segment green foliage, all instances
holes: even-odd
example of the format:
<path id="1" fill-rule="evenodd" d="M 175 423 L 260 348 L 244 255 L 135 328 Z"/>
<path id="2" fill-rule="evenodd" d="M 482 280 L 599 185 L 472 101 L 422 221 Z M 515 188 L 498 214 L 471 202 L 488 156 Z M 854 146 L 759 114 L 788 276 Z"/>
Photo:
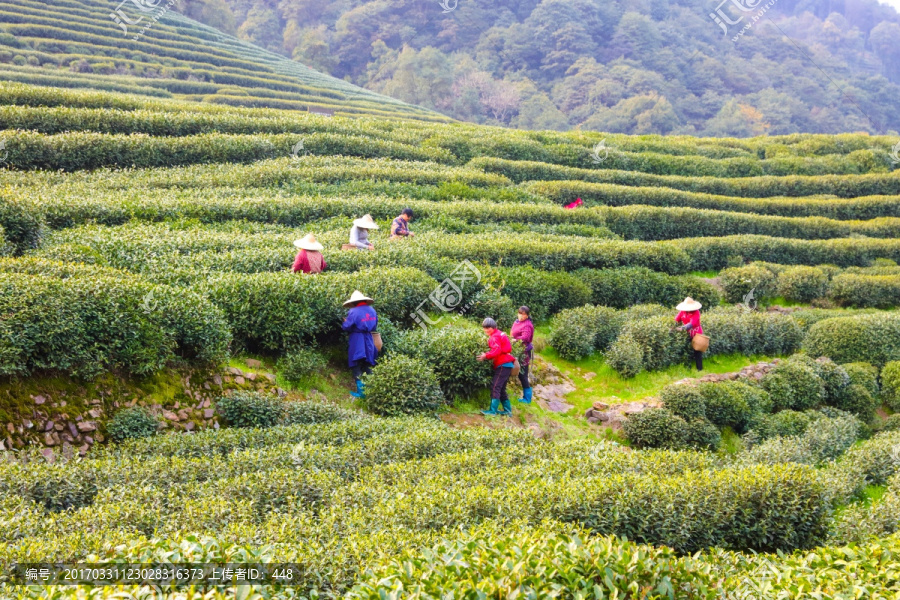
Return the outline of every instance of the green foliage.
<path id="1" fill-rule="evenodd" d="M 366 407 L 370 412 L 384 416 L 397 416 L 405 414 L 433 414 L 444 404 L 444 396 L 434 372 L 426 361 L 401 354 L 396 354 L 382 361 L 373 368 L 372 374 L 365 377 L 366 393 L 364 401 Z"/>
<path id="2" fill-rule="evenodd" d="M 358 418 L 357 413 L 343 409 L 333 404 L 310 401 L 294 401 L 285 403 L 283 416 L 279 424 L 288 425 L 308 425 L 324 423 L 330 423 Z"/>
<path id="3" fill-rule="evenodd" d="M 687 422 L 685 433 L 685 441 L 686 447 L 694 449 L 715 451 L 718 450 L 721 444 L 721 434 L 717 426 L 706 419 L 697 419 Z"/>
<path id="4" fill-rule="evenodd" d="M 872 396 L 877 397 L 881 394 L 878 382 L 879 369 L 872 364 L 865 362 L 857 362 L 842 365 L 849 377 L 851 385 L 859 385 L 865 388 Z"/>
<path id="5" fill-rule="evenodd" d="M 110 439 L 115 442 L 122 442 L 129 439 L 137 439 L 151 436 L 156 434 L 159 424 L 158 419 L 145 408 L 136 406 L 117 411 L 113 417 L 105 426 Z"/>
<path id="6" fill-rule="evenodd" d="M 738 303 L 743 302 L 745 297 L 752 291 L 756 300 L 771 296 L 775 290 L 775 275 L 767 269 L 753 265 L 748 265 L 743 267 L 725 269 L 720 274 L 720 282 L 725 291 L 725 298 L 727 302 Z"/>
<path id="7" fill-rule="evenodd" d="M 33 203 L 26 199 L 12 194 L 4 194 L 0 199 L 0 225 L 3 229 L 5 239 L 11 243 L 18 254 L 39 247 L 44 234 L 45 226 L 43 218 Z"/>
<path id="8" fill-rule="evenodd" d="M 839 305 L 843 306 L 889 308 L 897 306 L 900 302 L 900 276 L 894 275 L 887 275 L 881 276 L 846 273 L 836 276 L 829 285 L 827 292 L 829 298 Z"/>
<path id="9" fill-rule="evenodd" d="M 500 291 L 511 299 L 516 307 L 524 305 L 532 309 L 532 318 L 539 321 L 547 319 L 562 310 L 585 305 L 591 301 L 591 289 L 575 275 L 567 273 L 543 272 L 530 267 L 498 269 L 504 283 Z"/>
<path id="10" fill-rule="evenodd" d="M 606 270 L 580 269 L 574 274 L 591 288 L 591 303 L 598 305 L 622 309 L 635 305 L 651 303 L 673 306 L 689 296 L 709 307 L 718 305 L 721 298 L 717 289 L 710 284 L 690 276 L 671 276 L 644 268 L 607 269 Z"/>
<path id="11" fill-rule="evenodd" d="M 888 314 L 881 315 L 865 315 L 826 319 L 818 322 L 811 327 L 804 341 L 804 346 L 808 354 L 815 356 L 827 356 L 839 363 L 846 363 L 862 361 L 881 366 L 893 360 L 900 360 L 900 317 Z"/>
<path id="12" fill-rule="evenodd" d="M 706 399 L 701 389 L 692 385 L 669 385 L 662 389 L 659 397 L 664 407 L 676 415 L 688 421 L 706 418 Z"/>
<path id="13" fill-rule="evenodd" d="M 688 432 L 688 423 L 683 419 L 666 408 L 651 408 L 631 416 L 624 423 L 623 430 L 628 440 L 638 448 L 656 448 L 679 449 L 686 447 Z"/>
<path id="14" fill-rule="evenodd" d="M 316 373 L 321 373 L 327 365 L 327 359 L 314 349 L 308 348 L 300 348 L 289 353 L 279 360 L 278 367 L 278 372 L 288 381 L 297 382 Z"/>
<path id="15" fill-rule="evenodd" d="M 80 509 L 92 505 L 98 493 L 98 485 L 92 472 L 85 470 L 78 470 L 66 472 L 57 467 L 43 477 L 30 483 L 26 493 L 28 498 L 49 512 L 57 512 Z M 68 467 L 71 465 L 62 465 Z"/>
<path id="16" fill-rule="evenodd" d="M 740 382 L 726 381 L 718 383 L 705 383 L 698 386 L 706 408 L 706 417 L 715 425 L 720 428 L 729 427 L 739 433 L 744 431 L 757 414 L 761 414 L 765 406 L 759 406 L 761 395 L 754 387 Z"/>
<path id="17" fill-rule="evenodd" d="M 568 360 L 577 360 L 607 348 L 612 341 L 617 337 L 621 326 L 621 316 L 615 310 L 600 306 L 586 305 L 581 307 L 562 311 L 553 319 L 550 343 L 559 353 L 564 358 Z"/>
<path id="18" fill-rule="evenodd" d="M 891 361 L 884 365 L 880 375 L 882 397 L 887 405 L 894 411 L 900 411 L 900 361 Z"/>
<path id="19" fill-rule="evenodd" d="M 798 360 L 785 360 L 780 363 L 762 378 L 761 385 L 770 395 L 775 411 L 787 409 L 798 411 L 813 408 L 821 404 L 825 398 L 825 389 L 823 381 L 812 367 Z"/>
<path id="20" fill-rule="evenodd" d="M 487 340 L 481 328 L 452 326 L 440 328 L 417 329 L 407 332 L 399 338 L 393 347 L 392 354 L 400 354 L 423 361 L 437 378 L 444 396 L 448 399 L 471 396 L 474 392 L 489 386 L 492 374 L 492 365 L 488 362 L 480 362 L 475 360 L 477 356 L 487 351 Z"/>
<path id="21" fill-rule="evenodd" d="M 796 266 L 789 268 L 777 275 L 777 294 L 790 301 L 801 302 L 808 302 L 824 296 L 828 282 L 828 277 L 824 271 L 815 267 Z"/>
<path id="22" fill-rule="evenodd" d="M 281 421 L 285 403 L 275 395 L 258 392 L 248 392 L 238 391 L 229 396 L 222 397 L 216 400 L 215 404 L 219 412 L 230 426 L 238 428 L 255 428 L 260 429 L 274 426 Z"/>

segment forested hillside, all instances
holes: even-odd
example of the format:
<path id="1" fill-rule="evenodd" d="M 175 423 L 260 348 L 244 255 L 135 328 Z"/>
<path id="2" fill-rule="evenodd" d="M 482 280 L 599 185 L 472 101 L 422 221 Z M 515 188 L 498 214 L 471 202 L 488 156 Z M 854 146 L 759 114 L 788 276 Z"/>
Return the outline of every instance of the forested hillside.
<path id="1" fill-rule="evenodd" d="M 182 0 L 183 12 L 270 50 L 359 85 L 460 119 L 531 129 L 582 129 L 627 133 L 678 133 L 723 136 L 864 131 L 883 133 L 900 129 L 896 104 L 900 94 L 900 19 L 895 9 L 874 0 L 733 0 L 722 4 L 715 0 L 500 0 L 493 2 L 466 0 L 278 0 Z M 710 15 L 718 10 L 737 24 L 721 28 Z M 771 7 L 741 36 L 741 29 L 771 3 Z"/>

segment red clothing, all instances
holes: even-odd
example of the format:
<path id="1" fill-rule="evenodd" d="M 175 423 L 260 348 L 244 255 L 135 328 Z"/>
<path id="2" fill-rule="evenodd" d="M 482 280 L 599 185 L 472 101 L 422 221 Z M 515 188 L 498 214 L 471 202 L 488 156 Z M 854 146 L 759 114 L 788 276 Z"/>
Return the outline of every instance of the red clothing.
<path id="1" fill-rule="evenodd" d="M 323 256 L 318 252 L 312 252 L 305 250 L 300 250 L 293 265 L 292 269 L 294 273 L 301 271 L 308 274 L 312 274 L 319 273 L 325 270 L 327 266 Z M 310 255 L 312 255 L 312 260 L 310 260 Z"/>
<path id="2" fill-rule="evenodd" d="M 523 360 L 522 366 L 529 366 L 533 348 L 534 325 L 530 318 L 523 321 L 516 320 L 512 327 L 510 334 L 511 339 L 521 340 L 525 346 L 526 351 Z"/>
<path id="3" fill-rule="evenodd" d="M 488 338 L 489 351 L 483 355 L 485 359 L 492 359 L 493 365 L 495 369 L 506 363 L 512 363 L 515 359 L 511 353 L 512 349 L 511 341 L 505 333 L 498 329 Z"/>
<path id="4" fill-rule="evenodd" d="M 700 322 L 700 311 L 689 311 L 691 312 L 681 311 L 676 317 L 676 323 L 681 323 L 685 325 L 690 325 L 689 335 L 692 337 L 698 334 L 702 334 L 703 332 Z"/>
<path id="5" fill-rule="evenodd" d="M 565 206 L 566 209 L 573 209 L 583 205 L 583 202 L 581 198 L 577 198 L 575 201 Z"/>

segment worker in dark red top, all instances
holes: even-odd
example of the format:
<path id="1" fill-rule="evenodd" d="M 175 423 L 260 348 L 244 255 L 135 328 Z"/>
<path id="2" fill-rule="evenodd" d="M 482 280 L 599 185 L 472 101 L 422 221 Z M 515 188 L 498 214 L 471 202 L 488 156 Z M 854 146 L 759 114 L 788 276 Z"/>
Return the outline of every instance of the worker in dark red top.
<path id="1" fill-rule="evenodd" d="M 583 202 L 581 198 L 577 198 L 576 200 L 569 204 L 565 205 L 566 210 L 567 209 L 574 209 L 579 207 L 583 205 Z"/>
<path id="2" fill-rule="evenodd" d="M 390 240 L 393 240 L 406 237 L 414 237 L 415 234 L 409 231 L 409 223 L 413 217 L 413 211 L 409 208 L 404 208 L 399 216 L 392 221 Z"/>
<path id="3" fill-rule="evenodd" d="M 507 394 L 506 387 L 514 366 L 514 358 L 511 353 L 512 349 L 511 341 L 503 331 L 499 330 L 494 319 L 486 318 L 483 322 L 483 328 L 488 338 L 489 351 L 476 358 L 480 361 L 491 360 L 494 368 L 494 373 L 491 388 L 491 405 L 489 410 L 481 412 L 485 415 L 504 415 L 508 416 L 512 414 L 511 403 Z M 503 411 L 498 411 L 502 402 Z"/>
<path id="4" fill-rule="evenodd" d="M 530 316 L 530 308 L 527 306 L 521 306 L 518 311 L 516 321 L 513 325 L 510 334 L 511 339 L 519 340 L 523 343 L 525 351 L 520 362 L 520 371 L 518 377 L 523 389 L 523 397 L 518 401 L 524 403 L 531 403 L 533 395 L 533 391 L 529 379 L 529 368 L 533 355 L 534 348 L 533 344 L 534 330 L 534 326 Z"/>
<path id="5" fill-rule="evenodd" d="M 704 333 L 700 321 L 700 309 L 703 305 L 690 297 L 687 297 L 687 298 L 675 308 L 680 311 L 676 317 L 676 323 L 684 324 L 677 328 L 682 331 L 687 330 L 691 339 L 696 335 Z M 694 356 L 696 366 L 698 371 L 703 371 L 702 357 L 703 353 L 692 349 Z"/>
<path id="6" fill-rule="evenodd" d="M 300 250 L 296 258 L 292 269 L 294 273 L 301 272 L 308 274 L 316 274 L 320 273 L 326 269 L 327 265 L 322 254 L 323 246 L 317 242 L 314 234 L 308 234 L 307 236 L 293 243 Z"/>

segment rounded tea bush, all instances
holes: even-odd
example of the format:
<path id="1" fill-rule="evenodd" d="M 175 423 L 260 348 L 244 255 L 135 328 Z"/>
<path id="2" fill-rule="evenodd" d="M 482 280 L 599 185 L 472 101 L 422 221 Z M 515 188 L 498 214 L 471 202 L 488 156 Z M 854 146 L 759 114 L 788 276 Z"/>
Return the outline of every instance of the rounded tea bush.
<path id="1" fill-rule="evenodd" d="M 121 442 L 130 439 L 144 438 L 154 435 L 158 428 L 158 419 L 146 408 L 135 406 L 118 411 L 108 423 L 106 427 L 109 438 L 115 442 Z"/>
<path id="2" fill-rule="evenodd" d="M 707 417 L 707 409 L 704 395 L 697 386 L 689 385 L 669 385 L 662 389 L 660 394 L 660 398 L 665 408 L 674 414 L 686 420 L 703 419 Z"/>
<path id="3" fill-rule="evenodd" d="M 238 391 L 229 396 L 219 398 L 216 402 L 217 409 L 230 426 L 238 428 L 267 428 L 278 424 L 281 419 L 284 408 L 284 401 L 276 395 L 257 392 L 250 392 Z"/>
<path id="4" fill-rule="evenodd" d="M 865 386 L 858 384 L 850 384 L 843 392 L 839 401 L 834 406 L 842 410 L 855 414 L 864 422 L 868 422 L 872 420 L 878 407 L 878 401 Z"/>
<path id="5" fill-rule="evenodd" d="M 630 415 L 624 423 L 623 429 L 626 436 L 636 448 L 658 448 L 677 449 L 684 448 L 688 440 L 688 423 L 666 408 L 651 408 L 639 413 Z"/>
<path id="6" fill-rule="evenodd" d="M 879 372 L 876 366 L 869 363 L 863 362 L 856 362 L 842 365 L 849 377 L 851 385 L 861 385 L 872 395 L 877 398 L 880 393 L 877 377 Z"/>
<path id="7" fill-rule="evenodd" d="M 777 293 L 789 301 L 800 302 L 810 302 L 825 295 L 828 280 L 828 276 L 823 270 L 816 267 L 804 266 L 795 266 L 787 269 L 778 275 L 777 282 Z"/>
<path id="8" fill-rule="evenodd" d="M 717 427 L 707 419 L 696 419 L 687 423 L 685 429 L 685 445 L 690 448 L 704 450 L 717 451 L 721 444 L 721 433 Z"/>
<path id="9" fill-rule="evenodd" d="M 811 366 L 795 361 L 788 360 L 780 363 L 761 380 L 761 385 L 770 395 L 775 410 L 789 409 L 801 411 L 818 406 L 824 400 L 824 384 Z"/>
<path id="10" fill-rule="evenodd" d="M 895 360 L 900 360 L 900 315 L 888 314 L 874 314 L 824 319 L 814 324 L 810 329 L 804 341 L 804 346 L 808 354 L 815 356 L 826 356 L 838 363 L 867 362 L 880 366 Z"/>
<path id="11" fill-rule="evenodd" d="M 444 397 L 436 376 L 428 363 L 423 360 L 400 354 L 396 354 L 384 360 L 374 367 L 371 375 L 365 376 L 365 393 L 364 406 L 370 412 L 383 416 L 398 416 L 406 414 L 432 414 L 442 406 Z"/>
<path id="12" fill-rule="evenodd" d="M 894 411 L 900 411 L 900 361 L 891 361 L 885 365 L 881 372 L 881 395 L 886 404 Z"/>
<path id="13" fill-rule="evenodd" d="M 296 350 L 288 354 L 278 361 L 278 371 L 287 381 L 294 382 L 300 381 L 307 377 L 323 370 L 327 365 L 327 361 L 324 356 L 312 349 L 305 348 Z"/>
<path id="14" fill-rule="evenodd" d="M 742 303 L 744 298 L 752 289 L 756 299 L 771 296 L 775 289 L 775 275 L 766 268 L 754 265 L 749 265 L 741 267 L 725 269 L 720 274 L 720 282 L 725 292 L 725 300 L 732 303 Z"/>
<path id="15" fill-rule="evenodd" d="M 729 427 L 738 432 L 743 432 L 752 418 L 755 411 L 751 403 L 757 399 L 749 399 L 750 394 L 745 394 L 745 387 L 750 388 L 747 384 L 729 385 L 737 382 L 700 383 L 699 391 L 706 406 L 706 417 L 710 422 L 719 427 Z"/>

